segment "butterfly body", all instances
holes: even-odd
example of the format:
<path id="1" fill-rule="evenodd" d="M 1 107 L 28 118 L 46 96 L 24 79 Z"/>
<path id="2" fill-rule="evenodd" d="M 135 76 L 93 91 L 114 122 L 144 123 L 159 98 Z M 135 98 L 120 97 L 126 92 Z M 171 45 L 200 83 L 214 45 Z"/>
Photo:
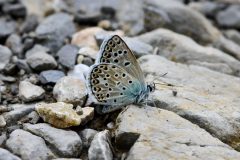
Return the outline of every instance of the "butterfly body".
<path id="1" fill-rule="evenodd" d="M 117 109 L 129 104 L 136 103 L 138 104 L 144 101 L 148 97 L 150 92 L 154 90 L 154 85 L 148 85 L 145 83 L 142 71 L 135 57 L 131 51 L 120 37 L 116 35 L 113 36 L 111 36 L 103 42 L 100 49 L 98 58 L 96 60 L 96 64 L 92 66 L 89 73 L 87 78 L 89 94 L 90 94 L 95 103 L 99 104 L 104 105 L 103 110 L 104 113 L 110 112 Z"/>

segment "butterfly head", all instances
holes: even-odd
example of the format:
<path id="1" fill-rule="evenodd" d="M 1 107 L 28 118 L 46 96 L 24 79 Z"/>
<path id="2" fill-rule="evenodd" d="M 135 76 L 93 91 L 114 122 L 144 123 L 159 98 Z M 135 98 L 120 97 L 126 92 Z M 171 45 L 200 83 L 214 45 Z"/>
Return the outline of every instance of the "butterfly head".
<path id="1" fill-rule="evenodd" d="M 142 91 L 141 94 L 140 93 L 136 100 L 136 103 L 139 103 L 137 104 L 145 102 L 148 98 L 150 93 L 155 91 L 155 83 L 149 83 L 151 84 L 147 84 L 146 89 L 147 90 Z"/>
<path id="2" fill-rule="evenodd" d="M 148 93 L 156 91 L 155 90 L 155 83 L 153 82 L 154 83 L 147 84 L 147 89 Z"/>

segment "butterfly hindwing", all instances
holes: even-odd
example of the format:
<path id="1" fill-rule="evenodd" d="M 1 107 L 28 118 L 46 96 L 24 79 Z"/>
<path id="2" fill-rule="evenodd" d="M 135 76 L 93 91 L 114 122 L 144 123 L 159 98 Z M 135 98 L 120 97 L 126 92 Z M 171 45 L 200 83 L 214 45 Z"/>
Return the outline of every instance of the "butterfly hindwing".
<path id="1" fill-rule="evenodd" d="M 107 105 L 117 106 L 121 106 L 129 104 L 134 103 L 137 97 L 143 89 L 141 83 L 136 78 L 132 76 L 120 67 L 114 64 L 111 64 L 103 63 L 101 64 L 97 64 L 93 66 L 92 65 L 91 71 L 88 78 L 88 87 L 90 91 L 90 93 L 94 96 L 95 100 L 98 104 Z"/>
<path id="2" fill-rule="evenodd" d="M 145 85 L 143 73 L 135 57 L 132 52 L 128 47 L 126 44 L 119 36 L 115 35 L 114 36 L 110 36 L 108 39 L 104 40 L 103 44 L 102 44 L 99 52 L 99 56 L 97 60 L 95 61 L 98 63 L 108 63 L 115 64 L 122 68 L 131 75 L 140 81 L 142 85 Z"/>

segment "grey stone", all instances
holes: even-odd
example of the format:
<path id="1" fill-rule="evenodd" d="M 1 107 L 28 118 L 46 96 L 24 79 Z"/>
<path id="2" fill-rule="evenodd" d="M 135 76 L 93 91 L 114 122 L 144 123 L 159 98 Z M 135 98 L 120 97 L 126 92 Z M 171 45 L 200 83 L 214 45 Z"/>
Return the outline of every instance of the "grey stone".
<path id="1" fill-rule="evenodd" d="M 3 115 L 6 121 L 8 126 L 13 124 L 17 124 L 17 121 L 21 119 L 23 117 L 27 115 L 32 112 L 35 108 L 35 104 L 15 104 L 10 106 L 14 109 L 12 111 L 3 113 L 2 115 Z"/>
<path id="2" fill-rule="evenodd" d="M 19 122 L 24 123 L 28 123 L 35 124 L 39 121 L 40 117 L 36 111 L 32 111 L 32 112 L 20 119 Z"/>
<path id="3" fill-rule="evenodd" d="M 6 142 L 6 145 L 9 150 L 13 153 L 17 155 L 22 159 L 25 160 L 30 160 L 28 159 L 35 160 L 51 159 L 55 158 L 54 154 L 51 151 L 46 145 L 43 139 L 28 132 L 20 129 L 17 129 L 11 133 L 9 138 Z"/>
<path id="4" fill-rule="evenodd" d="M 7 139 L 7 135 L 5 131 L 1 131 L 3 132 L 0 132 L 0 146 L 1 148 Z"/>
<path id="5" fill-rule="evenodd" d="M 240 60 L 240 45 L 239 45 L 236 43 L 228 39 L 223 36 L 221 36 L 218 40 L 214 42 L 213 46 L 214 46 L 229 54 L 230 55 L 231 55 L 239 60 Z"/>
<path id="6" fill-rule="evenodd" d="M 89 148 L 92 141 L 94 137 L 94 136 L 99 132 L 93 129 L 85 129 L 81 131 L 80 130 L 79 134 L 81 138 L 83 143 L 83 147 L 85 148 Z"/>
<path id="7" fill-rule="evenodd" d="M 66 75 L 77 78 L 83 81 L 87 80 L 86 79 L 86 77 L 89 71 L 90 67 L 86 65 L 82 64 L 78 64 L 77 66 L 76 64 L 72 70 L 69 70 L 68 74 Z"/>
<path id="8" fill-rule="evenodd" d="M 3 116 L 1 114 L 0 117 L 0 128 L 2 128 L 6 126 L 6 122 Z"/>
<path id="9" fill-rule="evenodd" d="M 126 0 L 119 1 L 119 5 L 118 3 L 119 8 L 118 8 L 116 16 L 119 23 L 122 27 L 125 32 L 129 35 L 134 36 L 132 35 L 136 35 L 144 31 L 144 13 L 142 7 L 143 9 L 143 0 L 134 0 L 130 1 Z M 133 10 L 133 5 L 134 7 L 134 12 L 132 12 Z"/>
<path id="10" fill-rule="evenodd" d="M 82 106 L 85 101 L 87 93 L 86 84 L 85 86 L 85 81 L 80 80 L 76 78 L 70 76 L 66 76 L 66 77 L 61 78 L 56 84 L 54 87 L 53 92 L 54 97 L 56 98 L 58 102 L 63 102 L 75 104 Z"/>
<path id="11" fill-rule="evenodd" d="M 0 40 L 6 39 L 7 37 L 15 31 L 16 25 L 13 21 L 8 21 L 5 19 L 0 19 Z"/>
<path id="12" fill-rule="evenodd" d="M 43 97 L 44 99 L 45 90 L 40 87 L 33 84 L 27 81 L 21 81 L 19 85 L 19 96 L 24 102 L 28 102 L 42 99 Z"/>
<path id="13" fill-rule="evenodd" d="M 0 45 L 0 56 L 1 54 L 0 59 L 0 71 L 4 69 L 4 68 L 9 62 L 12 55 L 12 53 L 10 49 L 4 46 Z M 0 25 L 1 27 L 1 23 Z"/>
<path id="14" fill-rule="evenodd" d="M 21 56 L 22 51 L 23 47 L 21 41 L 21 37 L 16 34 L 11 34 L 6 41 L 6 45 L 10 50 L 11 48 L 12 53 L 18 56 Z"/>
<path id="15" fill-rule="evenodd" d="M 57 67 L 57 63 L 55 59 L 50 55 L 44 52 L 37 52 L 32 55 L 27 57 L 27 62 L 31 67 L 33 69 L 37 71 L 41 71 L 53 69 Z"/>
<path id="16" fill-rule="evenodd" d="M 16 78 L 11 76 L 6 76 L 2 74 L 0 74 L 0 80 L 6 82 L 15 82 L 16 80 Z"/>
<path id="17" fill-rule="evenodd" d="M 159 51 L 159 53 L 158 54 L 168 58 L 169 59 L 178 62 L 189 64 L 196 64 L 196 61 L 209 63 L 205 67 L 221 72 L 238 76 L 240 76 L 240 62 L 231 56 L 215 48 L 211 47 L 205 47 L 198 44 L 194 41 L 188 37 L 173 32 L 169 30 L 163 29 L 158 29 L 144 34 L 143 34 L 137 37 L 140 40 L 146 43 L 150 44 L 154 47 L 158 47 Z M 225 69 L 218 68 L 216 67 L 220 65 L 228 66 L 227 67 L 226 71 Z"/>
<path id="18" fill-rule="evenodd" d="M 4 13 L 10 15 L 14 18 L 25 18 L 26 14 L 27 16 L 27 11 L 24 5 L 20 3 L 12 4 L 9 3 L 9 4 L 4 5 L 4 7 L 2 9 Z"/>
<path id="19" fill-rule="evenodd" d="M 22 160 L 20 158 L 15 155 L 11 153 L 7 150 L 2 148 L 0 148 L 0 160 Z"/>
<path id="20" fill-rule="evenodd" d="M 94 61 L 89 57 L 84 57 L 82 61 L 82 64 L 84 64 L 88 66 L 90 66 L 94 64 Z"/>
<path id="21" fill-rule="evenodd" d="M 102 160 L 112 160 L 113 158 L 113 156 L 111 148 L 111 144 L 110 137 L 111 139 L 110 133 L 107 129 L 96 134 L 93 139 L 91 143 L 90 147 L 88 151 L 88 156 L 89 160 L 101 159 Z"/>
<path id="22" fill-rule="evenodd" d="M 43 20 L 36 29 L 36 33 L 38 38 L 41 39 L 41 44 L 49 48 L 54 53 L 56 53 L 60 48 L 64 42 L 65 38 L 72 35 L 75 31 L 75 27 L 73 21 L 73 17 L 70 16 L 70 15 L 63 13 L 57 13 L 50 16 Z"/>
<path id="23" fill-rule="evenodd" d="M 125 160 L 142 160 L 165 159 L 171 159 L 200 160 L 204 159 L 208 160 L 215 159 L 222 159 L 223 157 L 226 159 L 232 159 L 236 160 L 240 158 L 240 153 L 236 151 L 232 148 L 211 135 L 203 129 L 196 125 L 183 118 L 172 112 L 153 107 L 147 106 L 142 107 L 131 105 L 124 110 L 124 111 L 120 113 L 117 119 L 117 128 L 115 132 L 116 138 L 116 145 L 122 148 L 131 147 Z M 132 139 L 134 134 L 135 134 L 135 139 Z M 131 144 L 132 146 L 128 146 Z"/>
<path id="24" fill-rule="evenodd" d="M 229 27 L 239 29 L 240 27 L 240 14 L 239 16 L 240 9 L 240 5 L 232 5 L 230 6 L 225 10 L 218 12 L 218 13 L 216 17 L 217 23 L 221 26 L 225 27 Z"/>
<path id="25" fill-rule="evenodd" d="M 239 45 L 240 45 L 240 32 L 239 32 L 236 30 L 235 30 L 231 29 L 233 30 L 228 30 L 224 31 L 224 35 L 229 39 L 233 41 Z"/>
<path id="26" fill-rule="evenodd" d="M 145 12 L 145 25 L 147 29 L 149 24 L 149 28 L 154 29 L 162 27 L 171 29 L 172 30 L 178 33 L 180 33 L 191 37 L 198 42 L 202 44 L 206 44 L 211 43 L 218 39 L 221 34 L 219 30 L 212 25 L 202 14 L 186 6 L 179 2 L 170 0 L 171 1 L 159 0 L 145 0 L 144 6 Z M 155 21 L 157 20 L 161 19 L 160 20 L 162 21 Z M 155 26 L 154 28 L 152 27 Z"/>
<path id="27" fill-rule="evenodd" d="M 23 69 L 26 73 L 32 73 L 32 70 L 28 64 L 26 60 L 27 59 L 17 59 L 15 62 L 15 63 L 19 69 Z"/>
<path id="28" fill-rule="evenodd" d="M 168 61 L 167 59 L 157 56 L 150 55 L 141 57 L 139 60 L 141 67 L 146 75 L 149 75 L 146 80 L 151 82 L 154 78 L 154 82 L 160 84 L 156 84 L 156 90 L 150 98 L 154 99 L 156 106 L 172 111 L 185 118 L 204 129 L 214 136 L 238 150 L 239 150 L 239 134 L 238 134 L 240 126 L 239 125 L 240 112 L 239 107 L 240 100 L 239 96 L 240 88 L 238 84 L 240 83 L 240 79 L 232 76 L 209 70 L 209 69 L 193 65 L 185 65 Z M 176 96 L 173 95 L 173 91 L 177 92 Z M 161 77 L 163 73 L 169 73 L 162 77 Z"/>
<path id="29" fill-rule="evenodd" d="M 28 33 L 35 30 L 38 24 L 38 17 L 36 15 L 32 14 L 28 16 L 27 16 L 23 24 L 21 25 L 20 30 L 21 33 Z"/>
<path id="30" fill-rule="evenodd" d="M 57 70 L 49 70 L 47 71 L 43 71 L 40 73 L 40 77 L 39 78 L 42 84 L 46 84 L 55 83 L 60 79 L 66 75 L 61 71 Z"/>
<path id="31" fill-rule="evenodd" d="M 3 112 L 8 112 L 14 109 L 11 107 L 9 107 L 2 105 L 0 107 L 0 114 L 5 113 Z"/>
<path id="32" fill-rule="evenodd" d="M 32 47 L 34 48 L 32 48 L 26 52 L 25 57 L 26 55 L 26 59 L 27 58 L 34 54 L 39 52 L 43 52 L 47 53 L 50 52 L 49 48 L 43 46 L 38 44 L 37 44 Z"/>
<path id="33" fill-rule="evenodd" d="M 150 45 L 146 43 L 140 41 L 134 38 L 130 38 L 127 37 L 123 38 L 123 39 L 131 50 L 135 53 L 134 54 L 137 58 L 142 56 L 144 55 L 153 54 L 153 47 Z"/>
<path id="34" fill-rule="evenodd" d="M 73 45 L 67 45 L 63 46 L 58 52 L 57 55 L 59 59 L 58 58 L 59 63 L 65 67 L 69 68 L 73 68 L 76 63 L 76 60 L 79 48 L 77 46 Z"/>
<path id="35" fill-rule="evenodd" d="M 60 157 L 79 157 L 80 154 L 82 149 L 82 143 L 81 139 L 76 132 L 69 130 L 58 129 L 50 126 L 49 124 L 43 123 L 39 123 L 34 125 L 30 124 L 24 124 L 24 129 L 34 134 L 35 135 L 42 137 L 51 147 Z"/>

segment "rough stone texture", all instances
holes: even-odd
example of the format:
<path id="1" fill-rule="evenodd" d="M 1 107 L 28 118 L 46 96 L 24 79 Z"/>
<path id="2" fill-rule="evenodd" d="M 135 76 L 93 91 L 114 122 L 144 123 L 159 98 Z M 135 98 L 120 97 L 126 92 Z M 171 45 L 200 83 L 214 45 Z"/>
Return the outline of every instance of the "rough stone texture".
<path id="1" fill-rule="evenodd" d="M 5 19 L 0 19 L 0 40 L 6 39 L 8 36 L 14 32 L 16 28 L 16 24 L 12 21 L 8 21 Z"/>
<path id="2" fill-rule="evenodd" d="M 7 126 L 9 126 L 13 124 L 17 124 L 18 120 L 19 120 L 33 111 L 35 107 L 35 104 L 14 104 L 10 106 L 14 109 L 12 111 L 3 113 L 2 115 L 4 116 L 6 123 L 7 121 Z"/>
<path id="3" fill-rule="evenodd" d="M 6 126 L 6 122 L 3 116 L 1 114 L 0 117 L 0 128 L 1 128 Z"/>
<path id="4" fill-rule="evenodd" d="M 151 28 L 147 30 L 150 30 L 162 27 L 167 28 L 168 28 L 174 31 L 188 36 L 193 38 L 193 39 L 202 44 L 206 44 L 211 43 L 217 40 L 221 34 L 218 29 L 213 26 L 202 14 L 176 1 L 170 0 L 171 1 L 159 0 L 145 0 L 144 6 L 145 14 L 145 28 Z"/>
<path id="5" fill-rule="evenodd" d="M 28 132 L 20 129 L 17 129 L 11 133 L 9 138 L 6 143 L 7 148 L 13 153 L 19 156 L 21 159 L 25 160 L 29 160 L 29 159 L 33 160 L 50 159 L 55 158 L 55 157 L 51 151 L 46 145 L 43 139 Z"/>
<path id="6" fill-rule="evenodd" d="M 50 55 L 44 52 L 39 52 L 35 53 L 27 57 L 27 62 L 31 67 L 33 69 L 37 71 L 41 71 L 53 69 L 57 67 L 57 63 L 55 59 Z"/>
<path id="7" fill-rule="evenodd" d="M 82 149 L 82 142 L 80 138 L 76 132 L 69 130 L 70 131 L 55 128 L 50 126 L 49 124 L 43 123 L 39 123 L 34 125 L 30 124 L 24 124 L 24 129 L 32 133 L 33 134 L 38 136 L 44 139 L 51 147 L 60 157 L 79 157 L 80 154 Z"/>
<path id="8" fill-rule="evenodd" d="M 137 37 L 140 40 L 149 44 L 150 44 L 155 47 L 158 47 L 159 51 L 159 53 L 158 54 L 168 58 L 169 59 L 178 62 L 189 64 L 196 64 L 196 61 L 209 63 L 211 65 L 204 65 L 204 66 L 217 71 L 229 74 L 240 76 L 240 62 L 232 57 L 221 51 L 217 49 L 210 47 L 204 47 L 198 44 L 190 38 L 183 35 L 178 34 L 166 29 L 158 29 L 151 32 L 143 34 Z M 224 69 L 217 67 L 212 68 L 215 65 L 223 65 L 228 69 Z"/>
<path id="9" fill-rule="evenodd" d="M 59 50 L 62 45 L 63 45 L 65 38 L 72 35 L 75 31 L 75 27 L 73 21 L 73 17 L 65 13 L 57 13 L 52 15 L 51 15 L 45 19 L 40 24 L 36 29 L 36 33 L 39 39 L 40 37 L 41 41 L 42 39 L 41 44 L 49 48 L 55 53 Z"/>
<path id="10" fill-rule="evenodd" d="M 22 160 L 20 158 L 11 153 L 7 150 L 2 148 L 0 148 L 0 160 Z"/>
<path id="11" fill-rule="evenodd" d="M 33 84 L 27 81 L 21 81 L 19 85 L 19 96 L 23 101 L 28 102 L 41 99 L 44 97 L 45 90 L 40 87 Z"/>
<path id="12" fill-rule="evenodd" d="M 113 155 L 111 149 L 110 133 L 107 129 L 96 134 L 93 139 L 91 143 L 90 147 L 88 151 L 88 156 L 89 160 L 94 160 L 98 159 L 107 160 L 111 160 L 113 159 Z"/>
<path id="13" fill-rule="evenodd" d="M 94 137 L 94 136 L 99 132 L 93 129 L 89 129 L 87 128 L 83 130 L 79 133 L 79 134 L 81 138 L 83 143 L 83 147 L 85 148 L 89 148 L 92 141 Z"/>
<path id="14" fill-rule="evenodd" d="M 81 119 L 79 115 L 73 110 L 73 105 L 62 102 L 56 102 L 58 103 L 53 103 L 47 104 L 43 103 L 36 105 L 36 110 L 40 116 L 44 121 L 49 123 L 58 128 L 66 128 L 72 126 L 76 126 L 80 125 L 81 121 Z"/>
<path id="15" fill-rule="evenodd" d="M 21 56 L 22 49 L 23 47 L 21 42 L 21 38 L 20 36 L 16 34 L 11 34 L 13 35 L 10 35 L 6 41 L 6 46 L 10 48 L 13 53 L 14 54 L 18 56 Z"/>
<path id="16" fill-rule="evenodd" d="M 239 85 L 240 79 L 235 77 L 215 72 L 205 68 L 192 65 L 188 66 L 168 61 L 166 59 L 159 56 L 144 56 L 140 58 L 141 67 L 151 82 L 154 78 L 154 82 L 161 84 L 156 84 L 156 90 L 151 98 L 155 99 L 157 106 L 174 112 L 200 126 L 216 137 L 220 139 L 224 142 L 239 150 L 239 137 L 240 127 L 239 123 L 240 113 L 239 106 L 240 100 L 239 96 L 240 90 Z M 161 77 L 162 73 L 167 73 L 167 75 Z M 173 91 L 177 92 L 176 96 L 173 95 Z"/>
<path id="17" fill-rule="evenodd" d="M 133 142 L 133 145 L 130 150 L 127 156 L 126 160 L 142 160 L 165 159 L 171 159 L 200 160 L 204 159 L 208 160 L 215 159 L 232 159 L 236 160 L 240 158 L 240 153 L 236 151 L 227 145 L 212 136 L 207 132 L 196 125 L 182 118 L 175 113 L 149 106 L 141 107 L 131 105 L 120 114 L 117 119 L 118 127 L 115 133 L 117 145 L 122 146 L 129 146 L 129 142 Z M 132 138 L 135 133 L 136 137 L 135 144 Z"/>
<path id="18" fill-rule="evenodd" d="M 58 102 L 74 103 L 75 104 L 82 106 L 86 98 L 87 93 L 85 83 L 85 81 L 80 80 L 74 77 L 68 76 L 61 78 L 56 84 L 54 87 L 53 92 L 54 97 L 56 98 Z"/>
<path id="19" fill-rule="evenodd" d="M 12 55 L 11 49 L 10 51 L 7 47 L 0 45 L 0 56 L 1 54 L 0 59 L 0 71 L 4 69 L 4 68 L 9 62 Z"/>
<path id="20" fill-rule="evenodd" d="M 98 54 L 98 51 L 92 48 L 88 47 L 84 47 L 80 49 L 79 48 L 78 54 L 81 55 L 85 56 L 90 57 L 93 59 L 97 59 L 96 58 Z"/>
<path id="21" fill-rule="evenodd" d="M 77 46 L 71 45 L 67 45 L 63 46 L 58 52 L 57 55 L 59 59 L 58 58 L 59 63 L 65 67 L 69 68 L 73 68 L 76 63 L 77 54 L 79 49 Z"/>
<path id="22" fill-rule="evenodd" d="M 25 53 L 26 58 L 27 58 L 36 53 L 40 52 L 49 53 L 50 52 L 49 48 L 43 46 L 38 44 L 35 44 L 34 46 Z"/>

